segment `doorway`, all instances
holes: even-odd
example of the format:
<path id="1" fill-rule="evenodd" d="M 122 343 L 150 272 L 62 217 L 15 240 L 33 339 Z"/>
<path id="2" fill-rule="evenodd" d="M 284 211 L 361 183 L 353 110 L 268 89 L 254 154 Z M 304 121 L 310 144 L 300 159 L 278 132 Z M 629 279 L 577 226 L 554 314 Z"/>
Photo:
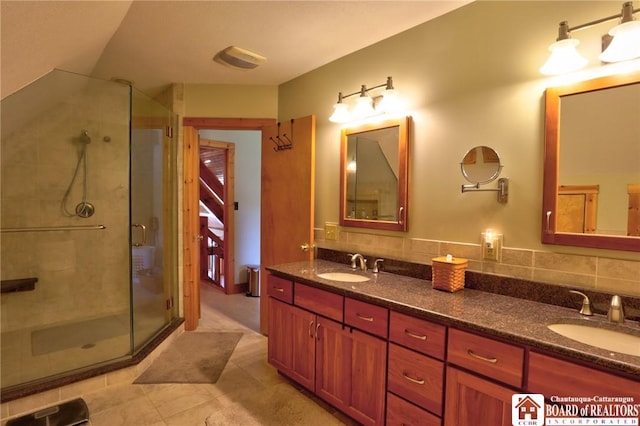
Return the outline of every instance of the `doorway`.
<path id="1" fill-rule="evenodd" d="M 227 194 L 225 204 L 230 205 L 223 218 L 225 232 L 228 234 L 222 243 L 224 248 L 225 282 L 235 283 L 223 286 L 226 294 L 247 293 L 249 278 L 247 272 L 249 266 L 260 264 L 260 223 L 261 189 L 261 130 L 226 130 L 204 129 L 198 131 L 200 138 L 200 158 L 206 155 L 211 161 L 205 168 L 211 166 L 215 161 L 214 157 L 217 151 L 218 159 L 227 152 L 226 173 L 224 191 Z M 203 181 L 205 171 L 202 166 L 200 180 Z M 206 270 L 201 263 L 201 271 Z M 201 207 L 205 204 L 201 201 Z"/>
<path id="2" fill-rule="evenodd" d="M 199 153 L 200 165 L 199 163 L 200 178 L 199 201 L 200 247 L 199 255 L 200 259 L 200 280 L 221 290 L 228 294 L 233 288 L 233 282 L 227 282 L 225 270 L 234 271 L 234 257 L 230 255 L 234 248 L 234 218 L 226 204 L 233 203 L 234 195 L 234 172 L 232 167 L 235 156 L 235 149 L 233 144 L 205 139 L 200 137 Z"/>

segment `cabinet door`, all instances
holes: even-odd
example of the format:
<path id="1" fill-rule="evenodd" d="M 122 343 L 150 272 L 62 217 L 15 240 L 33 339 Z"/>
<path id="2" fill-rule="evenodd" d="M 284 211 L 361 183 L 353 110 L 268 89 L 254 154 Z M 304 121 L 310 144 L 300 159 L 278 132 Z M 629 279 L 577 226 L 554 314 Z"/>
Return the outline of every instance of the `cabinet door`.
<path id="1" fill-rule="evenodd" d="M 351 364 L 352 340 L 341 324 L 317 315 L 316 332 L 316 374 L 315 393 L 320 397 L 342 411 L 347 411 L 349 404 L 349 379 L 351 375 Z"/>
<path id="2" fill-rule="evenodd" d="M 316 317 L 314 314 L 294 306 L 289 306 L 291 313 L 290 319 L 292 323 L 292 335 L 291 339 L 288 343 L 292 350 L 292 357 L 290 373 L 290 377 L 306 388 L 312 391 L 314 390 L 315 376 L 315 333 Z"/>
<path id="3" fill-rule="evenodd" d="M 363 424 L 384 424 L 384 414 L 386 358 L 386 341 L 364 333 L 354 329 L 349 333 L 352 339 L 351 350 L 351 383 L 349 408 L 347 414 Z"/>
<path id="4" fill-rule="evenodd" d="M 270 297 L 268 302 L 270 311 L 269 318 L 268 361 L 275 367 L 283 373 L 310 390 L 314 390 L 315 372 L 315 342 L 314 337 L 315 315 Z"/>
<path id="5" fill-rule="evenodd" d="M 447 376 L 444 422 L 444 426 L 476 426 L 481 418 L 481 424 L 496 426 L 511 426 L 511 399 L 515 391 L 452 367 L 447 367 Z"/>
<path id="6" fill-rule="evenodd" d="M 290 340 L 292 333 L 292 327 L 291 306 L 269 296 L 269 330 L 271 330 L 268 339 L 268 362 L 280 371 L 287 372 L 291 369 L 293 352 L 291 347 Z"/>

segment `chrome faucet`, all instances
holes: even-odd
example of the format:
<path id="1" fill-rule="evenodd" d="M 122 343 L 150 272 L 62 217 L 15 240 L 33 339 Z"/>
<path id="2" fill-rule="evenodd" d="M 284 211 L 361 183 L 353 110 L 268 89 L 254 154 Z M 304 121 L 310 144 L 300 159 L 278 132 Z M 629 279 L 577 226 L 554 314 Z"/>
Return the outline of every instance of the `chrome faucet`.
<path id="1" fill-rule="evenodd" d="M 610 322 L 618 323 L 622 323 L 625 321 L 624 317 L 624 313 L 621 296 L 615 295 L 612 298 L 607 317 Z"/>
<path id="2" fill-rule="evenodd" d="M 573 290 L 569 290 L 570 293 L 581 295 L 583 299 L 582 305 L 580 310 L 579 313 L 586 316 L 592 316 L 593 314 L 591 308 L 589 299 L 587 295 L 581 292 Z"/>
<path id="3" fill-rule="evenodd" d="M 356 268 L 357 270 L 356 261 L 359 261 L 359 266 L 362 271 L 366 271 L 367 270 L 367 266 L 366 265 L 367 261 L 361 254 L 355 253 L 357 254 L 349 254 L 350 257 L 351 255 L 351 268 L 355 270 Z"/>

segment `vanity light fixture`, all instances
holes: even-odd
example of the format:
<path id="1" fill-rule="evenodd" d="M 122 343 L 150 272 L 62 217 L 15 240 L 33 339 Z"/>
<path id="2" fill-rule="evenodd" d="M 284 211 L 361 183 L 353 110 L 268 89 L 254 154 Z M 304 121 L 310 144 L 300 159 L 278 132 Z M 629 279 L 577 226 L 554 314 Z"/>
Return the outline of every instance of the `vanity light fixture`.
<path id="1" fill-rule="evenodd" d="M 571 38 L 571 33 L 598 24 L 610 21 L 620 18 L 620 24 L 610 30 L 609 34 L 613 39 L 599 57 L 602 62 L 618 62 L 633 59 L 640 57 L 640 21 L 634 21 L 633 13 L 640 12 L 640 9 L 633 9 L 633 2 L 624 2 L 621 13 L 592 21 L 569 28 L 568 21 L 563 21 L 559 24 L 558 37 L 555 42 L 549 47 L 550 55 L 547 61 L 540 69 L 541 74 L 554 75 L 575 71 L 586 66 L 588 61 L 580 55 L 576 48 L 580 42 Z"/>
<path id="2" fill-rule="evenodd" d="M 344 123 L 356 119 L 366 118 L 375 114 L 394 112 L 398 107 L 398 100 L 397 93 L 393 86 L 392 76 L 388 76 L 385 83 L 368 88 L 363 84 L 360 89 L 361 90 L 345 95 L 341 92 L 338 93 L 338 102 L 333 106 L 334 111 L 329 120 L 336 123 Z M 369 95 L 370 91 L 384 87 L 384 92 L 380 95 L 381 99 L 376 103 Z M 349 107 L 343 100 L 356 95 L 359 95 L 352 112 Z M 374 100 L 379 100 L 377 96 Z"/>

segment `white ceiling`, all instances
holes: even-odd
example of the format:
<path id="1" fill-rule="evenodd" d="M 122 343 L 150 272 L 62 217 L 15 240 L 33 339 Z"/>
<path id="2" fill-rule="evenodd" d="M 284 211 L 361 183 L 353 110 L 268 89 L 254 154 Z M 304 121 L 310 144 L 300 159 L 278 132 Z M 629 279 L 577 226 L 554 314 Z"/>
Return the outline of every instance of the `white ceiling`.
<path id="1" fill-rule="evenodd" d="M 6 97 L 55 68 L 104 79 L 119 78 L 133 81 L 136 88 L 152 96 L 171 83 L 237 84 L 278 85 L 339 58 L 467 4 L 470 0 L 426 1 L 422 0 L 394 1 L 165 1 L 37 1 L 1 0 L 1 97 Z M 254 70 L 240 71 L 214 62 L 212 58 L 219 51 L 232 44 L 267 57 L 267 63 Z"/>

